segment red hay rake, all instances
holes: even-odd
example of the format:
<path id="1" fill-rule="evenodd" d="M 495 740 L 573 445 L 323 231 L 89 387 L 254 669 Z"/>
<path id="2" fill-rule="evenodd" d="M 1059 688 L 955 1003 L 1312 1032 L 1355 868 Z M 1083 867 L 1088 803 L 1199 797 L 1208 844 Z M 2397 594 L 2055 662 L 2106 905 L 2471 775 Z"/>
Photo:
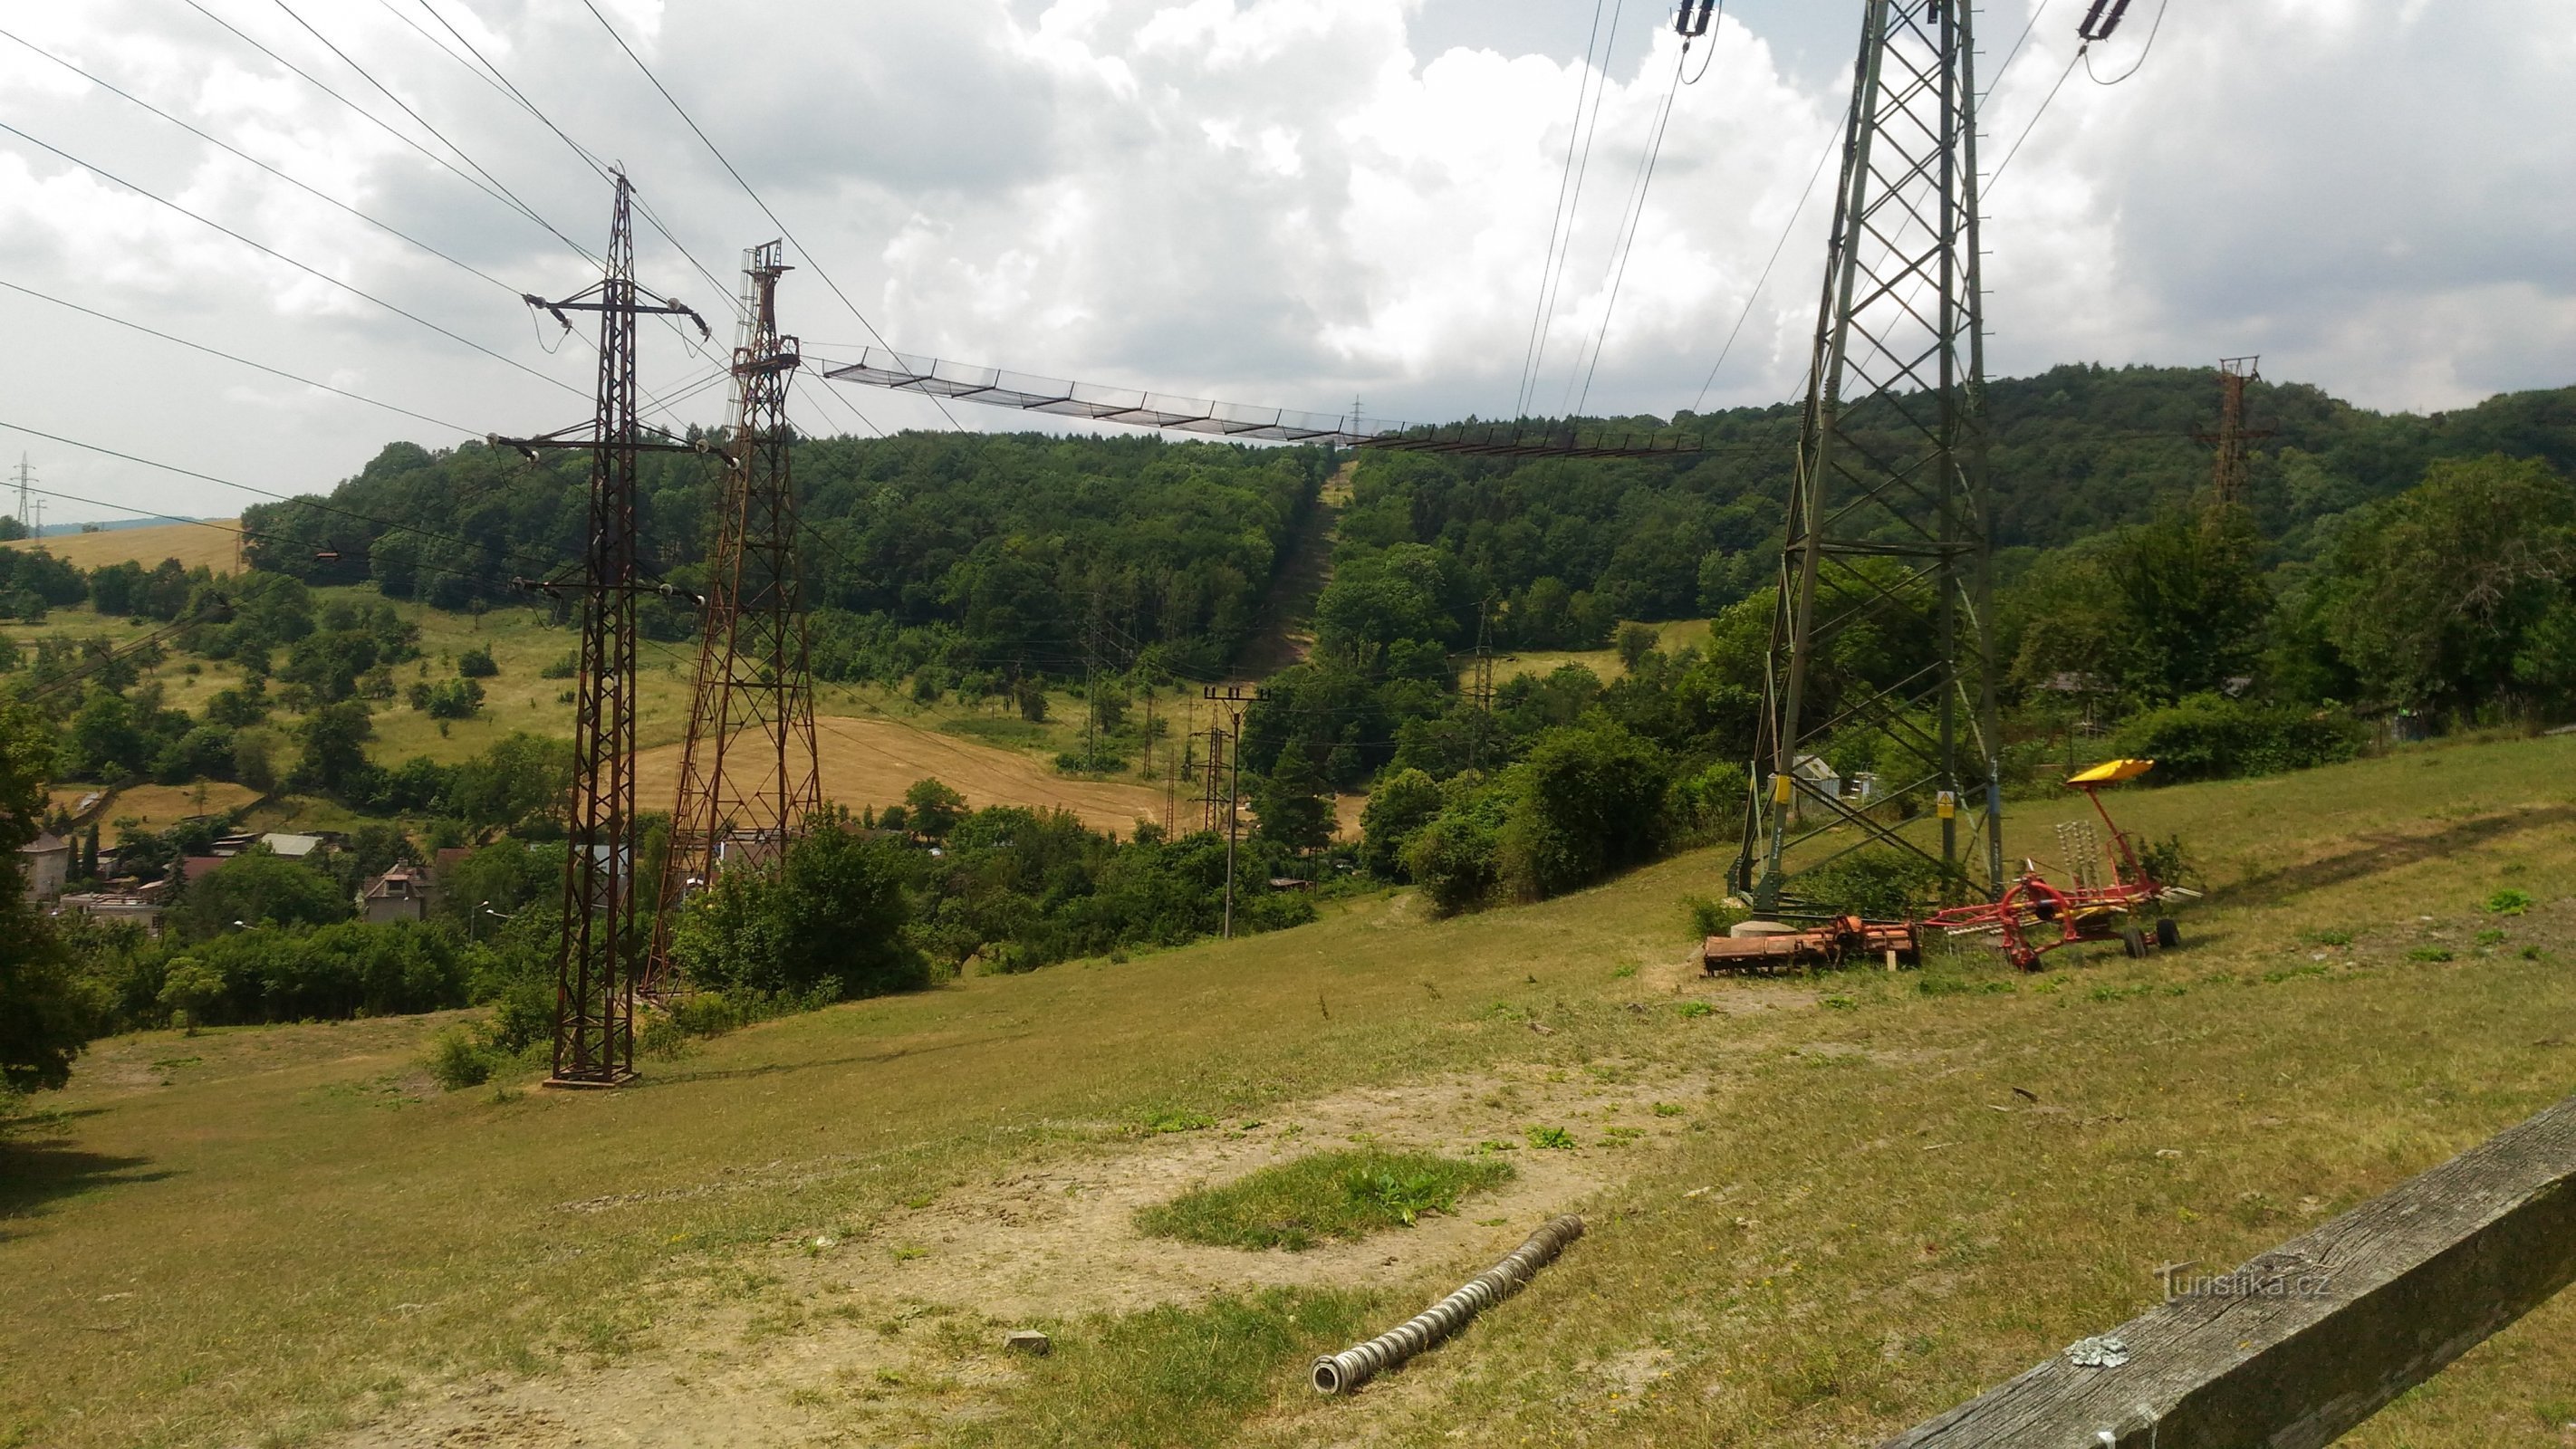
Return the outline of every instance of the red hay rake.
<path id="1" fill-rule="evenodd" d="M 2140 859 L 2131 837 L 2114 823 L 2099 798 L 2100 787 L 2135 778 L 2153 768 L 2153 760 L 2114 760 L 2073 775 L 2066 784 L 2085 793 L 2109 833 L 2112 880 L 2098 879 L 2103 852 L 2087 821 L 2058 827 L 2071 880 L 2064 886 L 2048 881 L 2030 859 L 1998 901 L 1951 908 L 1931 916 L 1921 924 L 1956 935 L 1996 934 L 2007 960 L 2024 971 L 2036 971 L 2044 954 L 2077 942 L 2120 940 L 2128 956 L 2143 957 L 2150 949 L 2170 949 L 2182 944 L 2177 923 L 2155 911 L 2169 900 L 2192 898 L 2196 893 L 2156 879 Z"/>

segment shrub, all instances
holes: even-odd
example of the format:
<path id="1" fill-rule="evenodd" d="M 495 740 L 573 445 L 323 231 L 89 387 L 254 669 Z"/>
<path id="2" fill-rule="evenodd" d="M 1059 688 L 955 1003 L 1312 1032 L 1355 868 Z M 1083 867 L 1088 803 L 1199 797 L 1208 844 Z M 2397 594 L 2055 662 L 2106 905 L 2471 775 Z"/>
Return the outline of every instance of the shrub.
<path id="1" fill-rule="evenodd" d="M 911 910 L 902 888 L 906 862 L 900 848 L 853 833 L 845 814 L 828 810 L 814 817 L 807 835 L 793 843 L 777 873 L 724 872 L 686 908 L 677 929 L 673 953 L 693 982 L 713 988 L 805 997 L 828 991 L 834 998 L 855 998 L 927 985 L 927 963 L 908 938 Z"/>
<path id="2" fill-rule="evenodd" d="M 1616 870 L 1654 860 L 1666 837 L 1665 799 L 1671 775 L 1668 757 L 1656 745 L 1612 723 L 1547 730 L 1506 777 L 1514 796 L 1500 842 L 1501 883 L 1520 900 L 1539 900 L 1596 882 Z"/>
<path id="3" fill-rule="evenodd" d="M 1377 784 L 1363 809 L 1361 863 L 1374 874 L 1393 879 L 1409 879 L 1402 856 L 1416 834 L 1439 813 L 1443 799 L 1439 784 L 1421 769 L 1405 769 L 1392 773 Z"/>
<path id="4" fill-rule="evenodd" d="M 2359 732 L 2351 721 L 2326 712 L 2199 694 L 2131 718 L 2115 734 L 2115 748 L 2123 756 L 2156 760 L 2158 779 L 2173 782 L 2277 773 L 2351 759 L 2359 750 Z"/>
<path id="5" fill-rule="evenodd" d="M 1910 850 L 1885 847 L 1854 852 L 1797 876 L 1792 889 L 1819 910 L 1877 920 L 1900 920 L 1916 917 L 1966 898 L 1971 888 L 1958 870 Z"/>
<path id="6" fill-rule="evenodd" d="M 478 679 L 494 677 L 499 673 L 497 664 L 487 649 L 478 647 L 465 650 L 458 657 L 457 670 L 459 677 L 467 679 Z"/>
<path id="7" fill-rule="evenodd" d="M 490 1079 L 496 1069 L 495 1052 L 467 1026 L 460 1023 L 442 1029 L 432 1037 L 424 1064 L 432 1077 L 444 1090 L 453 1091 L 481 1085 Z"/>

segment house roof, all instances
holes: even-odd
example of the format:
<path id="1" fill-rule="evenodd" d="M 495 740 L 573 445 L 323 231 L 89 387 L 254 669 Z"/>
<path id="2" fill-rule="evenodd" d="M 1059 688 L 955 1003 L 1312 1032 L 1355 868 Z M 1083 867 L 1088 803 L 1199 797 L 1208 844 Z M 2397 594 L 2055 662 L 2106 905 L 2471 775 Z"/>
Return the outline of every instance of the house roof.
<path id="1" fill-rule="evenodd" d="M 192 856 L 183 858 L 182 867 L 183 878 L 190 883 L 194 883 L 226 863 L 226 858 L 213 856 Z"/>
<path id="2" fill-rule="evenodd" d="M 33 840 L 19 848 L 21 853 L 34 854 L 44 854 L 69 851 L 70 847 L 68 842 L 50 833 L 41 833 Z"/>
<path id="3" fill-rule="evenodd" d="M 411 898 L 417 893 L 416 888 L 427 887 L 430 872 L 416 867 L 398 865 L 368 882 L 363 893 L 365 899 L 393 899 L 397 893 L 391 888 L 399 883 L 407 888 L 401 893 L 403 898 Z"/>
<path id="4" fill-rule="evenodd" d="M 271 833 L 261 838 L 275 854 L 291 858 L 300 858 L 310 854 L 322 846 L 324 842 L 321 836 L 283 833 Z"/>

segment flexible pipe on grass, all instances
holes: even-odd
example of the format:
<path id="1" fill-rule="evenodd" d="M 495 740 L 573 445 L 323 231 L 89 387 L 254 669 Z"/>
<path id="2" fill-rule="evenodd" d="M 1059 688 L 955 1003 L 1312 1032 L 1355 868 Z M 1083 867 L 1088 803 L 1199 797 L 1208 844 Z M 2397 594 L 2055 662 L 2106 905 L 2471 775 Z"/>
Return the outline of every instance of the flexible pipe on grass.
<path id="1" fill-rule="evenodd" d="M 1513 1293 L 1585 1231 L 1581 1218 L 1571 1214 L 1558 1217 L 1539 1228 L 1515 1251 L 1418 1316 L 1377 1337 L 1339 1353 L 1320 1357 L 1313 1364 L 1312 1381 L 1317 1393 L 1336 1395 L 1352 1392 L 1372 1378 L 1449 1338 L 1480 1312 Z"/>

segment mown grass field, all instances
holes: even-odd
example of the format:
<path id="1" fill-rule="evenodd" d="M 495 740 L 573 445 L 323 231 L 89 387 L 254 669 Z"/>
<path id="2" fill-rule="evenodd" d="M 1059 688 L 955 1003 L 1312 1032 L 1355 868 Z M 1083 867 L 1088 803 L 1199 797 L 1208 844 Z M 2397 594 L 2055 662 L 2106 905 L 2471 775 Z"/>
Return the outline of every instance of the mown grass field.
<path id="1" fill-rule="evenodd" d="M 0 547 L 28 550 L 40 548 L 84 570 L 133 560 L 148 569 L 174 557 L 187 569 L 205 567 L 219 574 L 236 570 L 237 519 L 221 519 L 202 524 L 170 524 L 78 534 L 51 535 L 39 540 L 17 540 L 0 543 Z"/>
<path id="2" fill-rule="evenodd" d="M 1352 902 L 1296 932 L 959 984 L 778 1022 L 714 1041 L 614 1094 L 431 1090 L 415 1065 L 431 1019 L 134 1036 L 102 1044 L 0 1151 L 0 1443 L 55 1446 L 517 1444 L 1454 1444 L 1556 1444 L 1873 1442 L 2151 1304 L 2159 1263 L 2234 1264 L 2430 1166 L 2576 1089 L 2576 739 L 2424 749 L 2278 780 L 2121 793 L 2125 820 L 2193 843 L 2214 885 L 2180 952 L 2135 963 L 2104 953 L 2025 979 L 1977 953 L 1811 981 L 1703 982 L 1681 965 L 1692 944 L 1678 898 L 1711 889 L 1722 861 L 1700 853 L 1554 903 L 1436 923 L 1405 893 Z M 1515 1181 L 1418 1226 L 1290 1255 L 1138 1238 L 1135 1211 L 1312 1151 L 1374 1146 L 1511 1160 Z M 2576 1302 L 2554 1303 L 2356 1432 L 2370 1446 L 2560 1445 L 2576 1412 Z M 1349 1400 L 1316 1401 L 1303 1362 L 1411 1314 L 1564 1209 L 1593 1229 L 1556 1267 L 1457 1341 Z M 2018 815 L 2015 847 L 2044 855 L 2058 809 Z M 1051 1330 L 1053 1357 L 1005 1355 L 1004 1329 Z M 2526 915 L 2482 909 L 2505 886 L 2537 898 Z"/>
<path id="3" fill-rule="evenodd" d="M 1606 684 L 1621 678 L 1625 671 L 1616 649 L 1578 651 L 1529 650 L 1496 655 L 1494 672 L 1497 684 L 1520 675 L 1543 676 L 1568 663 L 1588 668 Z M 1711 622 L 1705 619 L 1660 622 L 1649 626 L 1658 632 L 1658 649 L 1673 654 L 1686 647 L 1705 647 L 1711 632 Z"/>

